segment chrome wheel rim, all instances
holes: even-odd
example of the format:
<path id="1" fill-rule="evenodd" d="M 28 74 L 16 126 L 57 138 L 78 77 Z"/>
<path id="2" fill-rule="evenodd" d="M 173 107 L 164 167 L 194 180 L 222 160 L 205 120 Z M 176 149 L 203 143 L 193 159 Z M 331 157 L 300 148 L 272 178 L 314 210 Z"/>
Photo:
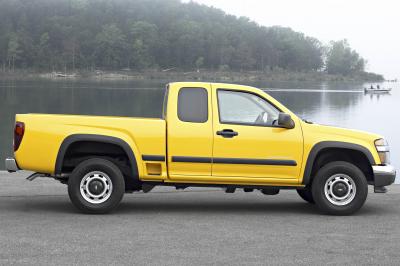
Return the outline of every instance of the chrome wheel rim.
<path id="1" fill-rule="evenodd" d="M 99 204 L 104 202 L 108 200 L 112 193 L 112 182 L 110 178 L 106 173 L 98 171 L 94 171 L 87 174 L 83 177 L 80 183 L 80 192 L 83 198 L 88 202 L 94 204 Z"/>
<path id="2" fill-rule="evenodd" d="M 324 190 L 326 198 L 333 204 L 337 206 L 343 206 L 348 204 L 352 202 L 356 195 L 356 186 L 354 180 L 350 176 L 343 174 L 336 174 L 330 177 L 329 177 L 325 184 Z"/>

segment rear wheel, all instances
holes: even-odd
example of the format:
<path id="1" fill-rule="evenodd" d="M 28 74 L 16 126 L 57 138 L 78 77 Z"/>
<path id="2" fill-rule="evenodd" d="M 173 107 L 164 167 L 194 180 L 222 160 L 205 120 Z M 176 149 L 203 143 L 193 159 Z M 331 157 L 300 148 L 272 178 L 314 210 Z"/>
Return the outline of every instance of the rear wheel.
<path id="1" fill-rule="evenodd" d="M 318 171 L 312 183 L 312 195 L 315 202 L 319 209 L 328 214 L 337 215 L 349 215 L 359 210 L 363 205 L 367 197 L 368 191 L 368 187 L 366 178 L 362 171 L 359 168 L 352 164 L 347 162 L 338 161 L 327 164 Z"/>
<path id="2" fill-rule="evenodd" d="M 120 170 L 116 165 L 109 161 L 104 159 L 94 158 L 85 161 L 79 164 L 73 171 L 68 181 L 68 193 L 73 205 L 83 212 L 95 214 L 106 213 L 114 209 L 121 201 L 125 191 L 125 185 L 123 176 Z"/>
<path id="3" fill-rule="evenodd" d="M 306 187 L 302 189 L 297 189 L 297 192 L 300 197 L 304 200 L 309 203 L 314 204 L 315 202 L 313 198 L 311 189 L 310 187 Z"/>

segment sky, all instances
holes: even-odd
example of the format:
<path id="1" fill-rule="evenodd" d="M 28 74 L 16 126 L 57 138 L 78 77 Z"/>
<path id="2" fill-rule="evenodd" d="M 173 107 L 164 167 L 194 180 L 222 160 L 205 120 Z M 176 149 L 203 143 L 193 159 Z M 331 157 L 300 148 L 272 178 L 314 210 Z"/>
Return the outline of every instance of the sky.
<path id="1" fill-rule="evenodd" d="M 400 78 L 400 0 L 381 0 L 377 1 L 363 0 L 268 0 L 192 0 L 195 2 L 219 8 L 230 14 L 247 17 L 261 25 L 268 26 L 278 25 L 291 28 L 304 33 L 309 36 L 315 37 L 327 44 L 332 40 L 347 39 L 352 47 L 364 58 L 368 60 L 367 71 L 383 74 L 386 79 Z M 183 0 L 187 2 L 191 0 Z"/>

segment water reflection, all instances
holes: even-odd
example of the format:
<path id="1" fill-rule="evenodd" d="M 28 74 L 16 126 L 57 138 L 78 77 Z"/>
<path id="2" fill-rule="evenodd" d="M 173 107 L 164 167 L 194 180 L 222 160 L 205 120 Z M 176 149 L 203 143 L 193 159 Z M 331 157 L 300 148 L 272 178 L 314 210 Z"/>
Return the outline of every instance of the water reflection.
<path id="1" fill-rule="evenodd" d="M 327 116 L 334 119 L 338 115 L 338 111 L 341 110 L 341 116 L 345 118 L 350 106 L 356 106 L 363 99 L 363 95 L 361 92 L 355 93 L 351 92 L 341 93 L 326 92 L 322 90 L 318 92 L 291 91 L 281 92 L 268 92 L 274 97 L 281 101 L 293 111 L 300 116 L 309 119 L 314 118 L 319 118 L 320 115 Z"/>
<path id="2" fill-rule="evenodd" d="M 372 100 L 373 99 L 375 99 L 379 101 L 380 98 L 383 97 L 390 97 L 391 95 L 391 93 L 370 93 L 364 92 L 365 97 L 366 96 L 370 96 L 368 97 Z"/>

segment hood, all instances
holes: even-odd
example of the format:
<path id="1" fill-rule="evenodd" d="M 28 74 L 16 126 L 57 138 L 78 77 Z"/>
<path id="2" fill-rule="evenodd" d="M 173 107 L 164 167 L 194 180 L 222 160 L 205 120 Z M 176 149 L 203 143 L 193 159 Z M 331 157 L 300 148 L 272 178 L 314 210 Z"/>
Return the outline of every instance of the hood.
<path id="1" fill-rule="evenodd" d="M 303 122 L 303 127 L 305 135 L 307 135 L 307 131 L 312 134 L 320 136 L 322 138 L 330 138 L 333 140 L 337 139 L 346 140 L 350 142 L 355 140 L 364 141 L 370 143 L 374 143 L 374 141 L 383 137 L 380 135 L 364 131 L 344 128 L 324 125 L 316 124 L 312 124 Z"/>

